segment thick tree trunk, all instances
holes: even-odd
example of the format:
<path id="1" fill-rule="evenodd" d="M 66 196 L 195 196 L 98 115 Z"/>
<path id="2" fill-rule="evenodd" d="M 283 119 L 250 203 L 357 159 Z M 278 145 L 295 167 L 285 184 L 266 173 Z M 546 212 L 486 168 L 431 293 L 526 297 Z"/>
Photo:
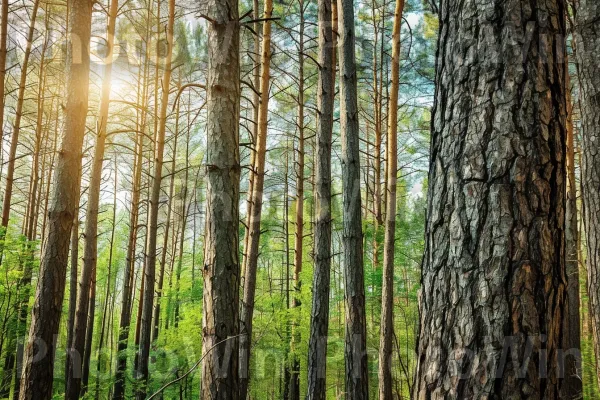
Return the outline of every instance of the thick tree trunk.
<path id="1" fill-rule="evenodd" d="M 118 6 L 118 0 L 112 0 L 109 12 L 107 34 L 107 54 L 105 61 L 101 100 L 97 124 L 98 128 L 89 185 L 85 225 L 83 265 L 79 280 L 79 287 L 77 293 L 77 306 L 73 326 L 66 327 L 73 331 L 69 354 L 70 360 L 70 374 L 66 376 L 67 382 L 65 399 L 78 400 L 82 387 L 81 377 L 87 373 L 81 369 L 85 360 L 85 351 L 86 337 L 93 334 L 92 327 L 88 325 L 88 313 L 93 316 L 94 310 L 89 311 L 90 307 L 95 307 L 95 292 L 97 256 L 98 219 L 104 156 L 106 143 L 108 116 L 111 86 L 112 62 L 115 29 Z"/>
<path id="2" fill-rule="evenodd" d="M 340 74 L 340 110 L 342 145 L 343 226 L 344 280 L 346 320 L 345 333 L 345 344 L 346 400 L 365 400 L 369 398 L 368 383 L 368 370 L 366 340 L 366 320 L 363 251 L 362 208 L 360 184 L 360 148 L 357 87 L 357 77 L 355 55 L 355 32 L 353 0 L 340 0 L 340 45 L 339 52 Z"/>
<path id="3" fill-rule="evenodd" d="M 239 34 L 240 30 L 238 4 L 237 0 L 209 0 L 206 11 L 211 20 L 208 26 L 207 124 L 208 128 L 208 139 L 206 159 L 207 200 L 203 279 L 204 284 L 203 299 L 203 337 L 202 398 L 217 400 L 238 400 L 240 387 L 238 366 L 239 298 L 240 272 L 239 249 L 239 205 L 240 166 L 239 143 L 240 92 Z"/>
<path id="4" fill-rule="evenodd" d="M 42 252 L 38 285 L 33 308 L 29 339 L 25 353 L 21 385 L 20 400 L 36 399 L 43 400 L 52 398 L 53 372 L 56 339 L 58 332 L 64 294 L 69 247 L 69 243 L 73 221 L 79 198 L 81 157 L 88 103 L 89 67 L 89 47 L 91 31 L 91 19 L 92 3 L 87 0 L 72 0 L 70 7 L 69 37 L 73 40 L 67 56 L 67 85 L 65 125 L 54 176 L 53 199 L 48 218 L 49 228 L 45 246 Z M 39 357 L 39 351 L 46 351 L 47 357 Z"/>
<path id="5" fill-rule="evenodd" d="M 271 19 L 273 8 L 273 0 L 265 0 L 264 7 L 264 16 L 265 20 L 263 24 L 261 58 L 260 97 L 258 120 L 258 131 L 256 139 L 254 171 L 253 169 L 254 181 L 252 188 L 252 207 L 248 217 L 249 236 L 244 253 L 246 257 L 244 282 L 240 316 L 240 372 L 240 399 L 245 400 L 247 396 L 250 376 L 250 350 L 252 339 L 252 323 L 254 308 L 259 251 L 265 170 L 266 148 L 268 125 L 268 113 L 270 90 L 271 34 Z"/>
<path id="6" fill-rule="evenodd" d="M 597 22 L 600 17 L 600 4 L 593 0 L 580 0 L 576 12 L 575 37 L 580 89 L 580 95 L 582 131 L 582 147 L 583 151 L 582 170 L 583 214 L 587 246 L 587 260 L 589 305 L 588 306 L 593 335 L 596 360 L 596 365 L 600 365 L 600 198 L 599 194 L 600 182 L 600 157 L 598 153 L 598 146 L 600 139 L 600 33 Z M 600 374 L 596 375 L 600 385 Z"/>
<path id="7" fill-rule="evenodd" d="M 397 179 L 397 117 L 399 82 L 400 56 L 400 36 L 405 0 L 396 0 L 393 30 L 392 35 L 392 55 L 390 95 L 388 105 L 388 121 L 386 165 L 387 183 L 387 194 L 385 223 L 384 255 L 381 315 L 378 376 L 379 380 L 379 400 L 392 399 L 392 351 L 394 332 L 393 316 L 394 312 L 394 274 L 396 215 Z"/>
<path id="8" fill-rule="evenodd" d="M 537 2 L 510 0 L 502 3 L 442 0 L 440 10 L 440 37 L 438 45 L 435 107 L 432 116 L 432 138 L 427 227 L 422 279 L 420 334 L 418 344 L 418 362 L 413 397 L 417 399 L 451 399 L 474 398 L 512 399 L 533 398 L 558 399 L 560 395 L 559 363 L 566 290 L 565 279 L 565 156 L 566 122 L 565 3 L 560 0 Z"/>
<path id="9" fill-rule="evenodd" d="M 159 117 L 159 129 L 155 138 L 154 169 L 150 201 L 150 211 L 145 259 L 143 301 L 141 321 L 141 329 L 137 371 L 140 384 L 136 393 L 136 400 L 144 400 L 146 395 L 146 387 L 148 379 L 148 368 L 152 327 L 152 315 L 154 300 L 158 218 L 164 151 L 167 111 L 169 103 L 169 97 L 171 78 L 171 68 L 174 40 L 175 0 L 169 0 L 169 12 L 166 33 L 168 45 L 167 53 L 164 65 L 164 71 L 162 81 L 162 90 L 161 105 Z"/>
<path id="10" fill-rule="evenodd" d="M 308 355 L 308 400 L 324 400 L 326 396 L 326 369 L 327 341 L 329 322 L 329 309 L 331 254 L 331 150 L 334 94 L 333 73 L 333 52 L 332 13 L 330 0 L 318 0 L 318 9 L 319 53 L 318 59 L 319 73 L 317 89 L 317 116 L 315 186 L 314 272 L 313 283 L 313 294 Z"/>

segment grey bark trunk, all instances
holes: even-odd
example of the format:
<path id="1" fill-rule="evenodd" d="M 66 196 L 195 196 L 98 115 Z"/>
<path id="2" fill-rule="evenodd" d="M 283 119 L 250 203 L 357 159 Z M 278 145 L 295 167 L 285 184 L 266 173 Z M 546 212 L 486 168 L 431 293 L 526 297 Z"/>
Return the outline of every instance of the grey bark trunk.
<path id="1" fill-rule="evenodd" d="M 362 208 L 360 184 L 360 148 L 355 51 L 355 38 L 354 5 L 352 0 L 339 0 L 339 26 L 340 42 L 339 53 L 340 75 L 340 111 L 342 143 L 343 228 L 344 279 L 346 320 L 345 327 L 345 344 L 346 400 L 368 400 L 368 370 L 366 340 L 366 320 L 363 251 Z"/>
<path id="2" fill-rule="evenodd" d="M 455 399 L 470 398 L 515 399 L 531 398 L 558 399 L 560 395 L 559 363 L 561 359 L 562 318 L 565 314 L 565 173 L 566 107 L 565 2 L 558 0 L 539 2 L 520 0 L 492 2 L 442 0 L 440 7 L 440 37 L 438 43 L 435 107 L 432 116 L 432 133 L 428 212 L 420 305 L 421 314 L 417 369 L 413 397 L 417 399 Z"/>
<path id="3" fill-rule="evenodd" d="M 238 355 L 240 262 L 239 257 L 239 204 L 240 166 L 239 143 L 240 93 L 239 33 L 240 29 L 238 5 L 237 0 L 209 0 L 206 11 L 211 21 L 208 25 L 207 121 L 208 135 L 206 168 L 207 198 L 203 280 L 203 337 L 202 398 L 218 400 L 239 400 L 239 387 Z"/>
<path id="4" fill-rule="evenodd" d="M 331 148 L 333 117 L 334 92 L 333 75 L 333 55 L 335 50 L 332 45 L 333 41 L 332 22 L 332 12 L 330 0 L 318 0 L 318 7 L 319 55 L 318 59 L 319 75 L 317 89 L 317 117 L 315 183 L 315 206 L 313 294 L 308 355 L 308 375 L 307 400 L 324 400 L 326 396 L 326 364 L 329 317 L 329 307 L 331 256 Z"/>

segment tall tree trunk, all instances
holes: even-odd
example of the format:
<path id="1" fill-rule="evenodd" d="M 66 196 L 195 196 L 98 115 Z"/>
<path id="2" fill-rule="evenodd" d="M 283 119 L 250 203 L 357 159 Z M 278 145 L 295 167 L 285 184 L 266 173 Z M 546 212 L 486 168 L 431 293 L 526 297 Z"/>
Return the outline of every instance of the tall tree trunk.
<path id="1" fill-rule="evenodd" d="M 299 65 L 298 74 L 298 111 L 297 118 L 298 140 L 296 171 L 296 199 L 295 222 L 296 227 L 294 241 L 294 294 L 292 302 L 292 308 L 300 307 L 301 276 L 303 259 L 304 219 L 304 186 L 305 176 L 304 172 L 305 164 L 305 143 L 304 132 L 305 128 L 304 113 L 304 31 L 305 27 L 304 8 L 304 0 L 299 0 L 298 6 L 300 10 L 299 21 L 298 54 L 298 61 Z M 296 351 L 300 341 L 299 333 L 296 327 L 297 321 L 295 321 L 292 328 L 291 351 L 292 357 L 290 363 L 290 385 L 289 396 L 290 400 L 300 400 L 300 361 L 297 356 Z"/>
<path id="2" fill-rule="evenodd" d="M 314 272 L 313 283 L 313 294 L 308 355 L 308 400 L 324 400 L 326 396 L 326 370 L 327 340 L 329 321 L 329 304 L 331 257 L 331 150 L 334 94 L 333 69 L 333 52 L 332 13 L 330 0 L 318 0 L 319 54 L 318 58 L 319 74 L 317 90 L 317 116 L 315 186 Z"/>
<path id="3" fill-rule="evenodd" d="M 252 214 L 253 204 L 254 185 L 256 177 L 256 169 L 257 141 L 259 130 L 260 95 L 261 63 L 262 59 L 260 49 L 260 37 L 258 34 L 260 26 L 260 17 L 259 0 L 253 0 L 253 27 L 255 34 L 253 37 L 253 53 L 251 57 L 253 61 L 253 81 L 252 83 L 254 88 L 252 101 L 253 107 L 253 116 L 252 123 L 250 162 L 251 170 L 249 174 L 248 190 L 246 203 L 247 213 L 247 222 L 245 226 L 244 243 L 244 250 L 241 269 L 241 283 L 242 291 L 244 291 L 246 270 L 249 255 L 246 253 L 249 249 L 250 231 L 250 219 Z"/>
<path id="4" fill-rule="evenodd" d="M 138 132 L 135 136 L 134 162 L 132 182 L 132 195 L 129 220 L 129 232 L 126 256 L 126 263 L 123 278 L 124 285 L 122 293 L 117 360 L 115 375 L 115 382 L 112 396 L 112 400 L 123 400 L 125 396 L 125 377 L 127 362 L 127 351 L 132 311 L 132 298 L 135 287 L 135 267 L 139 217 L 140 209 L 141 183 L 143 159 L 144 141 L 147 124 L 147 114 L 146 110 L 148 94 L 149 54 L 149 48 L 147 48 L 143 68 L 140 68 L 141 101 L 137 101 L 142 104 L 137 121 Z M 149 23 L 146 30 L 146 38 L 149 38 Z M 148 15 L 150 15 L 150 2 L 148 2 Z"/>
<path id="5" fill-rule="evenodd" d="M 260 96 L 258 122 L 258 131 L 256 139 L 255 155 L 253 172 L 254 180 L 252 187 L 252 207 L 248 218 L 249 236 L 244 253 L 246 257 L 244 282 L 240 316 L 240 362 L 240 398 L 244 400 L 247 398 L 250 370 L 250 351 L 252 340 L 252 322 L 254 310 L 255 297 L 261 227 L 261 221 L 265 172 L 266 147 L 268 128 L 268 114 L 270 90 L 271 36 L 271 19 L 273 8 L 273 0 L 264 0 L 264 19 L 262 37 L 261 59 Z"/>
<path id="6" fill-rule="evenodd" d="M 500 398 L 504 399 L 531 398 L 559 399 L 561 380 L 558 376 L 565 294 L 565 185 L 566 105 L 565 2 L 558 0 L 533 3 L 527 0 L 512 0 L 499 3 L 441 1 L 440 12 L 440 37 L 438 42 L 436 96 L 432 119 L 432 137 L 425 252 L 423 260 L 420 331 L 418 345 L 418 360 L 413 397 L 419 399 Z M 470 56 L 457 58 L 457 53 Z"/>
<path id="7" fill-rule="evenodd" d="M 379 400 L 392 399 L 392 349 L 394 333 L 393 315 L 394 303 L 394 268 L 396 219 L 397 173 L 397 119 L 400 60 L 400 36 L 405 0 L 396 0 L 393 30 L 392 35 L 392 63 L 390 95 L 388 105 L 388 121 L 386 165 L 387 183 L 387 194 L 385 222 L 384 256 L 380 335 L 378 376 L 379 380 Z"/>
<path id="8" fill-rule="evenodd" d="M 340 74 L 340 110 L 342 145 L 343 228 L 344 280 L 345 306 L 345 367 L 346 377 L 345 391 L 347 400 L 367 400 L 369 396 L 368 383 L 368 369 L 366 339 L 366 320 L 363 251 L 362 208 L 360 184 L 360 147 L 356 64 L 355 55 L 355 38 L 354 5 L 353 0 L 340 0 L 340 45 L 339 52 Z"/>
<path id="9" fill-rule="evenodd" d="M 152 340 L 154 341 L 158 340 L 160 322 L 161 300 L 163 290 L 165 267 L 167 255 L 167 250 L 170 230 L 173 204 L 173 198 L 175 185 L 177 153 L 177 147 L 179 131 L 179 121 L 180 107 L 178 102 L 175 109 L 176 116 L 175 131 L 173 141 L 174 142 L 172 155 L 170 177 L 169 192 L 167 202 L 167 214 L 165 224 L 165 229 L 163 237 L 163 244 L 160 264 L 160 268 L 156 296 L 157 296 L 156 303 L 154 310 L 153 325 Z M 178 89 L 181 85 L 181 77 L 179 77 Z"/>
<path id="10" fill-rule="evenodd" d="M 138 354 L 139 360 L 137 371 L 140 384 L 136 393 L 136 400 L 144 400 L 146 395 L 146 388 L 148 377 L 148 368 L 152 326 L 152 316 L 155 286 L 155 276 L 158 222 L 158 215 L 162 177 L 167 111 L 169 103 L 169 97 L 171 78 L 171 69 L 174 41 L 175 0 L 169 0 L 169 10 L 166 34 L 168 46 L 164 67 L 162 82 L 162 93 L 159 118 L 159 129 L 155 139 L 154 166 L 150 203 L 150 213 L 147 238 L 147 247 L 145 255 L 143 302 L 141 321 L 140 345 Z"/>
<path id="11" fill-rule="evenodd" d="M 72 44 L 67 55 L 67 91 L 65 113 L 65 125 L 55 170 L 52 201 L 48 219 L 49 228 L 45 245 L 42 253 L 37 291 L 33 308 L 29 339 L 25 353 L 20 394 L 20 400 L 38 399 L 43 400 L 52 398 L 53 372 L 56 338 L 58 331 L 64 294 L 69 247 L 69 240 L 79 197 L 82 149 L 88 104 L 89 66 L 90 62 L 89 49 L 91 26 L 92 3 L 88 0 L 72 0 L 70 7 L 69 37 Z M 46 357 L 39 357 L 39 352 L 44 350 L 48 352 Z"/>
<path id="12" fill-rule="evenodd" d="M 112 63 L 115 29 L 118 6 L 118 0 L 111 0 L 108 19 L 107 36 L 107 54 L 104 61 L 104 73 L 100 106 L 97 124 L 98 128 L 89 185 L 84 238 L 85 238 L 83 264 L 79 281 L 79 288 L 77 292 L 77 306 L 73 326 L 66 327 L 73 330 L 72 339 L 68 354 L 71 359 L 70 366 L 70 373 L 67 377 L 65 399 L 78 400 L 82 387 L 81 377 L 87 374 L 82 368 L 82 357 L 85 358 L 85 349 L 87 330 L 91 330 L 90 336 L 93 332 L 92 327 L 88 325 L 88 314 L 94 315 L 89 309 L 95 306 L 96 279 L 98 223 L 99 207 L 103 166 L 106 143 L 108 116 L 111 89 Z"/>
<path id="13" fill-rule="evenodd" d="M 3 143 L 4 135 L 4 117 L 5 95 L 6 60 L 7 56 L 8 19 L 9 9 L 9 0 L 2 0 L 0 20 L 0 142 Z"/>
<path id="14" fill-rule="evenodd" d="M 30 23 L 26 39 L 25 49 L 21 68 L 21 72 L 16 103 L 15 117 L 13 125 L 13 130 L 7 163 L 7 172 L 2 212 L 1 227 L 7 228 L 9 221 L 14 179 L 14 173 L 16 157 L 16 152 L 19 140 L 21 125 L 21 121 L 23 113 L 23 105 L 25 97 L 25 90 L 27 82 L 29 63 L 35 31 L 35 24 L 40 2 L 40 0 L 34 0 Z M 0 253 L 0 261 L 2 256 Z"/>
<path id="15" fill-rule="evenodd" d="M 100 373 L 102 369 L 105 338 L 105 331 L 112 337 L 112 332 L 110 328 L 110 322 L 112 314 L 108 316 L 108 306 L 112 295 L 111 288 L 112 284 L 114 244 L 115 240 L 117 205 L 118 181 L 118 169 L 117 156 L 115 153 L 114 162 L 114 176 L 113 199 L 112 228 L 109 243 L 109 254 L 106 289 L 105 292 L 100 335 L 97 353 L 96 380 L 95 391 L 95 399 L 99 399 L 100 385 Z M 107 324 L 107 317 L 109 321 Z"/>
<path id="16" fill-rule="evenodd" d="M 239 252 L 239 233 L 238 229 L 239 213 L 240 158 L 239 151 L 239 129 L 240 107 L 239 13 L 237 0 L 211 0 L 206 4 L 210 21 L 208 28 L 207 125 L 208 140 L 206 157 L 207 195 L 206 223 L 203 276 L 204 280 L 203 303 L 203 333 L 202 398 L 217 400 L 238 400 L 240 387 L 238 366 L 239 298 L 240 271 Z"/>
<path id="17" fill-rule="evenodd" d="M 600 159 L 597 153 L 598 145 L 600 138 L 600 64 L 600 37 L 597 22 L 600 17 L 600 4 L 592 0 L 580 0 L 576 10 L 575 39 L 577 49 L 576 54 L 580 87 L 580 110 L 582 126 L 582 170 L 583 214 L 587 246 L 587 260 L 589 305 L 588 306 L 593 336 L 596 361 L 596 366 L 600 365 L 600 198 L 598 192 L 600 185 Z M 600 374 L 597 374 L 598 383 L 600 384 Z"/>

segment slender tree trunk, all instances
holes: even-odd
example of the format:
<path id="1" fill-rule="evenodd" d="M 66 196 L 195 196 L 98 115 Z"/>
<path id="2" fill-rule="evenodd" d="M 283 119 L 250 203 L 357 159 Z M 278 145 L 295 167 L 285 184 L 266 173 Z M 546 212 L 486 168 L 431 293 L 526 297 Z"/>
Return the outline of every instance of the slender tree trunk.
<path id="1" fill-rule="evenodd" d="M 600 365 L 600 198 L 598 192 L 600 185 L 600 159 L 597 153 L 598 145 L 600 138 L 600 74 L 600 53 L 600 37 L 598 33 L 597 22 L 600 17 L 600 4 L 592 0 L 580 0 L 576 10 L 575 36 L 580 92 L 582 132 L 582 147 L 583 151 L 582 168 L 583 215 L 587 246 L 587 260 L 589 305 L 588 306 L 594 342 L 596 365 Z M 600 384 L 600 374 L 597 374 L 598 383 Z"/>
<path id="2" fill-rule="evenodd" d="M 65 376 L 67 377 L 71 375 L 71 347 L 68 343 L 72 343 L 73 332 L 72 328 L 74 324 L 76 306 L 77 302 L 78 270 L 79 258 L 79 223 L 79 206 L 75 212 L 75 216 L 70 238 L 70 260 L 69 283 L 69 301 L 67 321 L 66 326 L 67 334 L 67 348 L 65 360 Z M 65 391 L 66 393 L 67 380 L 65 380 Z"/>
<path id="3" fill-rule="evenodd" d="M 48 236 L 42 253 L 37 291 L 33 308 L 29 339 L 25 353 L 20 394 L 20 400 L 38 399 L 43 400 L 52 398 L 53 372 L 56 339 L 58 331 L 64 294 L 70 236 L 80 191 L 81 157 L 88 103 L 89 67 L 89 47 L 91 31 L 92 2 L 85 0 L 73 0 L 70 9 L 69 37 L 74 45 L 70 47 L 67 56 L 67 86 L 65 126 L 54 177 L 53 199 L 48 218 L 49 225 Z M 45 348 L 48 356 L 40 358 L 38 352 Z"/>
<path id="4" fill-rule="evenodd" d="M 9 221 L 13 187 L 16 152 L 19 141 L 19 137 L 21 126 L 21 121 L 23 113 L 23 106 L 29 66 L 29 58 L 30 58 L 35 31 L 35 25 L 37 14 L 39 8 L 40 0 L 34 0 L 30 23 L 27 35 L 24 55 L 21 70 L 18 93 L 16 103 L 15 117 L 13 125 L 13 130 L 7 163 L 7 171 L 2 213 L 1 227 L 7 228 Z M 2 255 L 0 253 L 0 261 Z"/>
<path id="5" fill-rule="evenodd" d="M 252 205 L 251 212 L 248 216 L 249 238 L 244 253 L 247 259 L 245 266 L 245 274 L 240 316 L 240 363 L 240 398 L 243 400 L 247 399 L 250 370 L 250 351 L 252 340 L 252 324 L 254 308 L 259 251 L 265 170 L 266 148 L 268 129 L 268 114 L 270 90 L 271 36 L 271 24 L 270 20 L 273 10 L 272 0 L 265 0 L 264 7 L 264 17 L 261 56 L 260 99 L 258 121 L 258 133 L 256 139 L 254 173 L 254 182 L 252 188 Z"/>
<path id="6" fill-rule="evenodd" d="M 461 2 L 442 0 L 440 10 L 440 37 L 438 43 L 436 96 L 432 119 L 432 137 L 427 226 L 420 305 L 421 314 L 416 377 L 413 399 L 522 398 L 559 399 L 562 379 L 558 378 L 563 317 L 565 313 L 565 202 L 566 101 L 565 2 L 557 0 L 531 3 L 527 0 L 512 0 L 501 3 Z M 455 54 L 474 55 L 456 59 Z"/>
<path id="7" fill-rule="evenodd" d="M 345 367 L 346 377 L 345 392 L 347 400 L 367 400 L 369 396 L 368 383 L 368 371 L 366 337 L 366 321 L 363 250 L 362 214 L 360 182 L 360 147 L 358 109 L 357 78 L 355 55 L 355 38 L 354 5 L 353 0 L 340 0 L 340 45 L 339 52 L 340 74 L 340 112 L 342 144 L 343 222 L 343 251 L 345 264 L 344 273 L 345 308 Z"/>
<path id="8" fill-rule="evenodd" d="M 88 325 L 88 314 L 93 315 L 94 311 L 88 309 L 95 306 L 96 279 L 91 277 L 96 276 L 97 256 L 97 230 L 103 165 L 106 143 L 108 116 L 111 86 L 113 48 L 116 19 L 118 7 L 118 0 L 112 0 L 108 18 L 107 41 L 107 55 L 105 60 L 101 102 L 97 124 L 98 128 L 90 178 L 86 215 L 84 252 L 83 265 L 79 281 L 79 288 L 77 294 L 77 306 L 73 326 L 67 328 L 73 330 L 72 339 L 70 343 L 70 373 L 67 377 L 65 399 L 78 400 L 82 387 L 81 377 L 90 373 L 81 369 L 84 363 L 79 362 L 86 356 L 85 352 L 87 329 L 91 331 L 89 335 L 93 333 L 92 326 Z"/>
<path id="9" fill-rule="evenodd" d="M 4 117 L 5 95 L 5 84 L 6 68 L 7 50 L 8 24 L 9 4 L 9 0 L 2 0 L 0 20 L 0 143 L 3 143 L 4 135 Z"/>
<path id="10" fill-rule="evenodd" d="M 166 260 L 172 213 L 175 182 L 175 176 L 177 153 L 177 147 L 179 131 L 179 114 L 180 108 L 178 103 L 176 107 L 176 119 L 173 149 L 171 165 L 169 191 L 167 209 L 167 214 L 165 224 L 165 229 L 163 237 L 163 245 L 161 257 L 159 276 L 156 297 L 157 295 L 156 304 L 154 310 L 152 340 L 154 341 L 158 340 L 160 321 L 161 300 L 163 289 L 165 268 Z M 179 79 L 178 87 L 181 87 L 181 80 Z"/>
<path id="11" fill-rule="evenodd" d="M 207 86 L 208 139 L 206 159 L 207 193 L 207 204 L 203 276 L 204 280 L 203 303 L 203 333 L 202 398 L 217 400 L 238 400 L 240 387 L 238 366 L 239 298 L 240 271 L 239 252 L 239 233 L 238 229 L 239 213 L 240 158 L 239 151 L 240 79 L 238 2 L 233 0 L 209 0 L 207 9 L 212 22 L 208 24 L 208 69 Z"/>
<path id="12" fill-rule="evenodd" d="M 327 340 L 329 321 L 329 307 L 331 256 L 331 152 L 334 95 L 333 68 L 333 44 L 331 0 L 318 0 L 319 38 L 319 76 L 317 90 L 317 131 L 315 183 L 315 224 L 313 296 L 311 316 L 308 356 L 308 400 L 324 400 L 326 396 L 326 370 Z"/>
<path id="13" fill-rule="evenodd" d="M 95 391 L 95 399 L 99 399 L 100 385 L 100 373 L 102 369 L 105 338 L 105 332 L 112 336 L 112 332 L 110 328 L 110 320 L 112 320 L 112 311 L 110 316 L 108 316 L 108 305 L 112 294 L 111 289 L 113 269 L 113 259 L 115 236 L 116 226 L 117 222 L 116 217 L 117 209 L 118 177 L 118 171 L 117 156 L 115 153 L 114 162 L 114 176 L 113 199 L 113 209 L 111 234 L 109 244 L 109 254 L 106 289 L 104 298 L 104 302 L 100 335 L 97 353 L 96 380 Z M 109 322 L 107 325 L 107 316 L 109 318 Z"/>
<path id="14" fill-rule="evenodd" d="M 253 119 L 251 143 L 250 162 L 251 170 L 249 174 L 248 190 L 247 195 L 247 222 L 245 227 L 244 242 L 244 250 L 241 271 L 241 286 L 243 292 L 245 284 L 246 269 L 249 255 L 246 253 L 249 249 L 250 231 L 250 219 L 252 214 L 253 204 L 254 185 L 256 177 L 256 168 L 257 140 L 259 133 L 259 112 L 261 99 L 260 94 L 261 65 L 262 59 L 260 49 L 260 38 L 258 34 L 260 26 L 260 17 L 259 0 L 253 0 L 253 17 L 255 21 L 253 27 L 255 34 L 253 38 L 253 53 L 251 57 L 253 61 L 253 85 L 255 90 L 253 90 Z"/>
<path id="15" fill-rule="evenodd" d="M 96 287 L 97 279 L 97 270 L 95 267 L 92 273 L 89 294 L 89 302 L 87 319 L 86 324 L 84 350 L 82 354 L 81 388 L 81 396 L 83 397 L 87 391 L 89 376 L 92 343 L 93 339 L 93 332 L 95 320 Z"/>
<path id="16" fill-rule="evenodd" d="M 378 379 L 379 377 L 379 400 L 392 399 L 392 348 L 394 333 L 393 315 L 394 303 L 394 264 L 395 246 L 397 177 L 397 117 L 399 82 L 400 56 L 400 36 L 405 0 L 396 0 L 393 30 L 392 35 L 392 63 L 390 96 L 388 104 L 388 121 L 386 167 L 387 180 L 387 193 L 384 248 L 384 256 L 382 296 Z"/>
<path id="17" fill-rule="evenodd" d="M 129 334 L 133 302 L 132 298 L 135 288 L 134 280 L 139 216 L 140 208 L 141 186 L 144 144 L 144 136 L 147 125 L 147 114 L 145 110 L 147 106 L 148 90 L 149 54 L 147 49 L 144 65 L 141 69 L 140 80 L 142 86 L 141 93 L 141 108 L 137 126 L 139 131 L 136 135 L 133 173 L 131 209 L 130 213 L 129 232 L 126 257 L 126 264 L 123 278 L 124 286 L 122 293 L 117 360 L 114 389 L 112 396 L 113 400 L 123 400 L 125 396 L 125 377 L 127 361 L 126 351 L 128 346 Z M 146 38 L 149 38 L 149 23 L 146 32 Z M 147 14 L 150 15 L 150 1 Z"/>
<path id="18" fill-rule="evenodd" d="M 292 302 L 292 308 L 298 308 L 301 304 L 300 298 L 301 284 L 301 276 L 303 259 L 304 219 L 304 184 L 305 176 L 304 172 L 305 162 L 305 143 L 304 132 L 305 128 L 304 115 L 304 31 L 305 27 L 304 10 L 304 0 L 299 0 L 300 13 L 299 18 L 298 59 L 299 64 L 298 77 L 298 111 L 297 118 L 298 140 L 296 171 L 296 199 L 295 222 L 296 229 L 294 240 L 294 294 Z M 294 321 L 292 329 L 292 337 L 291 350 L 292 358 L 290 362 L 290 385 L 289 396 L 290 400 L 300 400 L 300 361 L 296 353 L 300 340 L 299 330 L 295 327 L 298 321 Z"/>
<path id="19" fill-rule="evenodd" d="M 159 118 L 159 128 L 156 138 L 154 157 L 154 172 L 153 176 L 150 203 L 150 213 L 147 240 L 147 246 L 145 260 L 143 302 L 139 354 L 139 364 L 137 369 L 140 386 L 136 392 L 136 400 L 144 400 L 146 395 L 146 387 L 148 379 L 148 368 L 152 326 L 152 315 L 154 298 L 158 219 L 161 186 L 167 113 L 169 102 L 169 97 L 171 78 L 171 68 L 174 40 L 175 0 L 169 0 L 169 10 L 166 36 L 168 44 L 167 54 L 164 65 L 164 72 L 162 80 L 162 94 Z"/>

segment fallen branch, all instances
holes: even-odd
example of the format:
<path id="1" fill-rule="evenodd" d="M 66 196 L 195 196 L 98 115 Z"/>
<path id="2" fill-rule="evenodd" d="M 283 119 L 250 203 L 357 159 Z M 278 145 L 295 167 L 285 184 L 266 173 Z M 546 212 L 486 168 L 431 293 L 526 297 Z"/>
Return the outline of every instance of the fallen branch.
<path id="1" fill-rule="evenodd" d="M 148 400 L 152 400 L 161 393 L 168 387 L 184 379 L 194 371 L 198 367 L 205 357 L 207 355 L 215 348 L 221 344 L 233 339 L 247 335 L 245 334 L 241 334 L 229 337 L 217 343 L 210 348 L 187 372 L 178 378 L 169 382 L 164 385 L 156 392 L 146 399 Z"/>

